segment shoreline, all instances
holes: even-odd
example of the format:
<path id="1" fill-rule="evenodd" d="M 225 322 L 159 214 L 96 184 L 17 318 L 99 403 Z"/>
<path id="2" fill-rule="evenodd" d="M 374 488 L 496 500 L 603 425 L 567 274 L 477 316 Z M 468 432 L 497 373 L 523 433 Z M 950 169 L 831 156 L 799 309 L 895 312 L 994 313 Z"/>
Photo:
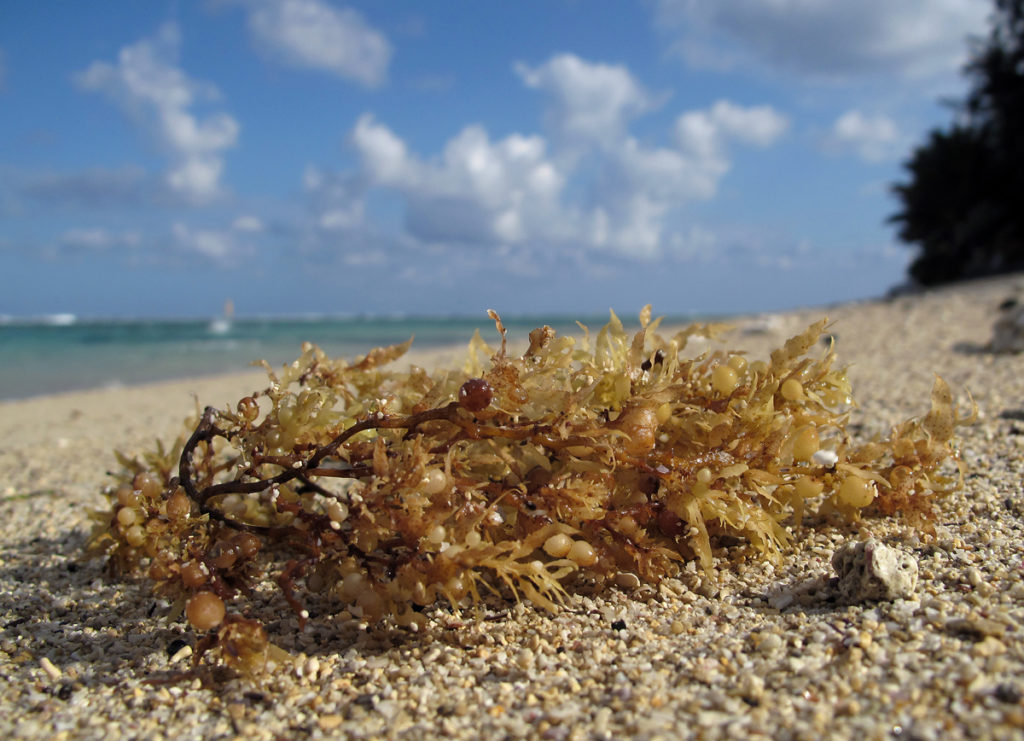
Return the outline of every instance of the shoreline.
<path id="1" fill-rule="evenodd" d="M 968 388 L 979 406 L 979 422 L 958 434 L 969 471 L 966 488 L 947 497 L 931 533 L 892 519 L 864 519 L 857 524 L 799 529 L 784 562 L 777 567 L 754 560 L 720 571 L 713 582 L 690 570 L 660 585 L 580 595 L 554 617 L 526 605 L 510 605 L 477 623 L 465 615 L 440 614 L 419 634 L 332 616 L 312 598 L 313 619 L 303 633 L 278 595 L 266 607 L 275 642 L 296 656 L 295 666 L 272 674 L 258 688 L 233 679 L 216 688 L 145 683 L 188 665 L 170 649 L 194 638 L 140 582 L 110 578 L 100 560 L 81 561 L 90 508 L 97 506 L 115 448 L 129 454 L 159 438 L 169 443 L 194 405 L 233 403 L 266 380 L 262 371 L 0 402 L 0 736 L 15 738 L 275 736 L 448 737 L 647 738 L 664 737 L 885 737 L 906 732 L 920 738 L 1018 736 L 1024 732 L 1024 389 L 1024 355 L 994 355 L 985 351 L 1001 301 L 1024 281 L 1020 275 L 886 299 L 738 318 L 722 347 L 747 349 L 757 358 L 824 314 L 831 318 L 839 365 L 848 365 L 859 407 L 851 413 L 859 436 L 869 437 L 910 416 L 926 413 L 934 372 L 944 376 L 962 402 Z M 915 557 L 921 576 L 913 598 L 842 606 L 803 597 L 779 610 L 777 598 L 830 575 L 830 555 L 841 545 L 872 536 Z M 463 346 L 411 353 L 397 363 L 439 361 L 439 353 L 462 353 Z"/>
<path id="2" fill-rule="evenodd" d="M 805 325 L 827 315 L 833 325 L 845 316 L 866 309 L 919 302 L 940 302 L 946 295 L 969 296 L 1011 292 L 1014 286 L 1019 286 L 1024 294 L 1024 274 L 974 280 L 880 297 L 860 299 L 855 301 L 802 307 L 786 310 L 697 319 L 698 322 L 710 321 L 731 325 L 739 332 L 739 345 L 757 351 L 766 348 L 782 334 L 798 332 Z M 173 394 L 179 385 L 194 388 L 201 397 L 204 390 L 230 387 L 234 378 L 243 386 L 242 379 L 262 379 L 266 377 L 262 369 L 251 365 L 235 371 L 188 374 L 141 382 L 115 382 L 110 384 L 0 399 L 0 411 L 6 406 L 37 402 L 52 398 L 67 398 L 73 402 L 76 395 L 110 394 L 146 389 L 158 394 L 165 387 Z M 409 352 L 397 362 L 398 367 L 412 362 L 425 367 L 447 367 L 462 358 L 470 339 L 468 335 L 450 343 L 418 347 L 415 342 Z M 510 330 L 510 348 L 526 347 L 527 337 L 521 327 Z M 351 360 L 377 346 L 370 342 L 357 352 L 341 356 Z M 686 325 L 670 321 L 662 327 L 662 333 L 667 334 Z M 627 327 L 636 317 L 621 315 Z M 484 337 L 494 347 L 498 342 L 496 338 Z M 603 325 L 590 326 L 592 335 Z M 758 335 L 763 335 L 769 342 L 757 342 Z M 729 339 L 736 346 L 736 332 Z M 259 358 L 251 358 L 248 363 L 258 362 Z M 272 364 L 277 371 L 281 364 Z"/>
<path id="3" fill-rule="evenodd" d="M 267 360 L 275 368 L 299 356 L 303 342 L 317 343 L 330 357 L 354 357 L 376 346 L 399 344 L 414 336 L 414 352 L 427 353 L 467 344 L 477 328 L 488 338 L 494 334 L 493 322 L 483 312 L 475 319 L 462 318 L 412 317 L 385 320 L 373 318 L 300 322 L 290 321 L 249 321 L 241 319 L 220 329 L 198 321 L 187 323 L 139 320 L 84 322 L 59 326 L 29 325 L 0 326 L 0 343 L 5 351 L 0 360 L 0 401 L 32 398 L 65 392 L 123 388 L 177 380 L 248 372 L 254 361 Z M 504 320 L 513 337 L 524 337 L 541 322 L 517 314 Z M 555 314 L 547 319 L 562 333 L 577 331 L 575 323 Z M 590 326 L 601 326 L 607 317 L 579 317 Z M 673 323 L 686 321 L 686 317 L 671 317 Z"/>

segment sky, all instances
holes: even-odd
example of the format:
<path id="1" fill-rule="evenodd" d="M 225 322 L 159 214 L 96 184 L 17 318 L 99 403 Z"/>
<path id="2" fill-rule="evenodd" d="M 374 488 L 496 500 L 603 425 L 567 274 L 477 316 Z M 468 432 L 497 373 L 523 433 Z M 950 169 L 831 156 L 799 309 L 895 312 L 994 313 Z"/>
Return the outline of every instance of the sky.
<path id="1" fill-rule="evenodd" d="M 0 1 L 0 315 L 16 317 L 64 312 L 91 317 L 211 316 L 230 298 L 238 314 L 368 314 L 481 315 L 488 307 L 507 314 L 635 314 L 645 303 L 666 314 L 765 311 L 880 296 L 904 280 L 913 249 L 899 243 L 887 218 L 899 208 L 890 186 L 905 178 L 902 164 L 931 128 L 947 126 L 969 85 L 962 75 L 970 35 L 985 35 L 991 5 L 981 0 L 653 0 L 387 1 L 298 0 Z"/>

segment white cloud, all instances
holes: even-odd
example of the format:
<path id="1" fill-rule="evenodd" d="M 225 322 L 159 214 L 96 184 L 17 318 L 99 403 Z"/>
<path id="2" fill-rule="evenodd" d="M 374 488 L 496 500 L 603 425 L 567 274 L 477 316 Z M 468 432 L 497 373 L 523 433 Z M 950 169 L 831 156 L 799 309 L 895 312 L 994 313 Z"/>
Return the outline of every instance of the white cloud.
<path id="1" fill-rule="evenodd" d="M 708 147 L 702 142 L 702 149 L 692 151 L 687 148 L 661 148 L 645 147 L 631 137 L 621 143 L 607 164 L 611 186 L 602 201 L 614 202 L 631 193 L 642 193 L 659 200 L 680 202 L 713 197 L 720 179 L 729 170 L 729 161 L 718 147 Z M 699 111 L 679 117 L 689 121 L 703 119 Z"/>
<path id="2" fill-rule="evenodd" d="M 315 214 L 314 225 L 317 229 L 328 232 L 348 231 L 364 225 L 365 205 L 362 186 L 357 178 L 334 175 L 322 172 L 314 167 L 307 167 L 303 177 L 303 184 L 311 202 L 311 206 Z"/>
<path id="3" fill-rule="evenodd" d="M 216 263 L 224 265 L 232 264 L 239 257 L 252 251 L 247 246 L 239 242 L 235 234 L 231 230 L 199 229 L 193 228 L 181 222 L 172 225 L 172 234 L 176 248 L 184 252 L 195 254 Z"/>
<path id="4" fill-rule="evenodd" d="M 644 192 L 623 193 L 624 198 L 596 207 L 590 216 L 591 226 L 590 236 L 592 241 L 589 246 L 603 248 L 615 253 L 642 258 L 652 258 L 661 254 L 664 237 L 664 218 L 668 208 L 667 203 Z"/>
<path id="5" fill-rule="evenodd" d="M 59 243 L 61 247 L 74 250 L 91 251 L 105 251 L 117 248 L 137 248 L 141 243 L 141 238 L 138 232 L 115 232 L 107 229 L 96 227 L 89 228 L 75 228 L 69 229 L 62 233 L 59 239 Z"/>
<path id="6" fill-rule="evenodd" d="M 702 241 L 687 237 L 681 242 L 667 225 L 670 215 L 686 202 L 714 197 L 720 180 L 731 168 L 731 150 L 734 143 L 765 147 L 775 142 L 787 128 L 787 120 L 771 107 L 745 107 L 721 100 L 709 108 L 683 113 L 676 122 L 674 147 L 648 147 L 622 130 L 617 137 L 607 136 L 618 124 L 591 129 L 602 133 L 604 139 L 584 165 L 579 157 L 559 157 L 543 137 L 513 134 L 494 142 L 482 126 L 468 126 L 447 142 L 439 157 L 426 159 L 413 153 L 402 138 L 368 114 L 358 120 L 350 136 L 369 186 L 396 190 L 406 201 L 406 230 L 419 243 L 454 243 L 496 248 L 502 245 L 596 249 L 628 256 L 650 258 L 668 251 L 681 255 Z M 324 175 L 307 173 L 317 191 L 325 191 Z"/>
<path id="7" fill-rule="evenodd" d="M 690 261 L 706 261 L 721 249 L 720 238 L 716 233 L 699 225 L 692 225 L 686 229 L 675 231 L 668 236 L 666 250 L 678 258 Z"/>
<path id="8" fill-rule="evenodd" d="M 349 8 L 336 8 L 321 0 L 256 0 L 250 3 L 249 28 L 260 45 L 285 62 L 294 66 L 322 70 L 367 86 L 377 86 L 385 80 L 392 50 L 387 38 L 368 24 L 358 12 Z"/>
<path id="9" fill-rule="evenodd" d="M 629 121 L 652 107 L 653 103 L 649 95 L 624 66 L 591 63 L 571 54 L 560 54 L 534 69 L 522 64 L 515 65 L 517 73 L 528 87 L 544 91 L 552 98 L 553 104 L 548 114 L 549 124 L 567 140 L 607 145 L 621 139 Z"/>
<path id="10" fill-rule="evenodd" d="M 716 192 L 718 183 L 731 166 L 728 154 L 729 142 L 734 141 L 764 149 L 775 142 L 788 129 L 788 121 L 785 117 L 770 106 L 743 107 L 726 100 L 720 100 L 707 109 L 685 112 L 677 118 L 674 132 L 678 149 L 689 158 L 689 171 L 691 184 L 699 197 L 709 198 Z"/>
<path id="11" fill-rule="evenodd" d="M 559 230 L 558 223 L 550 220 L 556 213 L 564 178 L 547 156 L 545 141 L 540 137 L 514 134 L 493 143 L 484 128 L 470 125 L 449 141 L 438 161 L 428 162 L 410 153 L 405 143 L 387 127 L 365 114 L 357 123 L 351 137 L 353 145 L 361 157 L 364 170 L 372 185 L 393 187 L 408 199 L 407 225 L 413 235 L 425 241 L 461 241 L 503 243 L 516 243 Z"/>
<path id="12" fill-rule="evenodd" d="M 823 0 L 660 0 L 656 17 L 658 25 L 676 35 L 676 47 L 690 64 L 704 67 L 759 66 L 765 64 L 811 77 L 845 78 L 877 74 L 907 79 L 916 79 L 948 75 L 959 70 L 967 55 L 966 35 L 983 31 L 990 5 L 974 0 L 862 0 L 858 2 L 836 2 Z"/>
<path id="13" fill-rule="evenodd" d="M 837 149 L 855 151 L 861 158 L 870 162 L 875 162 L 899 155 L 904 150 L 896 123 L 883 114 L 867 115 L 856 109 L 843 113 L 834 123 L 828 139 L 828 145 Z"/>
<path id="14" fill-rule="evenodd" d="M 908 249 L 908 244 L 895 242 L 867 244 L 857 249 L 855 260 L 861 260 L 865 262 L 885 262 L 899 266 L 899 273 L 905 273 L 906 269 L 915 257 L 914 249 Z"/>
<path id="15" fill-rule="evenodd" d="M 232 224 L 232 228 L 236 231 L 251 233 L 259 233 L 264 231 L 264 225 L 261 219 L 252 215 L 243 215 L 236 218 Z"/>
<path id="16" fill-rule="evenodd" d="M 223 172 L 223 151 L 236 143 L 239 131 L 237 120 L 225 113 L 214 113 L 200 119 L 189 110 L 200 99 L 215 99 L 218 93 L 211 85 L 191 80 L 177 65 L 177 54 L 180 41 L 178 29 L 174 24 L 165 24 L 155 38 L 143 40 L 120 49 L 116 65 L 97 61 L 75 76 L 75 81 L 82 89 L 99 92 L 107 96 L 151 135 L 170 159 L 171 167 L 165 176 L 166 184 L 173 193 L 193 202 L 207 202 L 221 194 L 220 179 Z"/>
<path id="17" fill-rule="evenodd" d="M 358 120 L 352 135 L 352 141 L 363 160 L 364 166 L 371 178 L 376 182 L 389 185 L 398 185 L 417 178 L 410 172 L 416 165 L 412 162 L 405 143 L 388 128 L 375 122 L 371 115 L 365 114 Z"/>
<path id="18" fill-rule="evenodd" d="M 746 108 L 722 99 L 709 108 L 689 111 L 679 114 L 674 127 L 674 147 L 646 147 L 632 137 L 625 137 L 608 153 L 605 165 L 607 169 L 605 192 L 601 200 L 607 210 L 613 202 L 635 204 L 635 209 L 650 216 L 665 211 L 653 207 L 652 203 L 663 202 L 667 209 L 671 204 L 713 198 L 720 182 L 732 167 L 731 144 L 735 142 L 764 148 L 775 142 L 788 127 L 787 119 L 770 107 L 764 106 Z M 647 200 L 633 200 L 635 194 L 643 194 Z M 638 218 L 635 210 L 631 219 Z"/>
<path id="19" fill-rule="evenodd" d="M 586 201 L 560 207 L 561 239 L 569 238 L 593 247 L 631 255 L 653 256 L 668 247 L 669 235 L 664 223 L 673 210 L 685 202 L 714 197 L 721 179 L 731 168 L 731 143 L 765 147 L 774 143 L 788 127 L 788 120 L 769 106 L 746 107 L 720 100 L 709 109 L 686 112 L 677 119 L 674 146 L 660 147 L 641 143 L 628 132 L 631 121 L 664 103 L 653 98 L 625 67 L 596 63 L 563 53 L 532 69 L 520 63 L 516 69 L 524 84 L 547 94 L 546 123 L 556 134 L 550 163 L 560 177 L 559 193 L 570 180 L 589 193 Z M 597 179 L 590 180 L 580 171 L 586 167 L 597 172 Z"/>
<path id="20" fill-rule="evenodd" d="M 720 100 L 713 105 L 708 114 L 714 126 L 721 132 L 721 136 L 728 136 L 746 144 L 763 148 L 771 145 L 784 133 L 788 125 L 787 119 L 769 106 L 742 107 L 725 100 Z"/>
<path id="21" fill-rule="evenodd" d="M 542 91 L 548 98 L 547 119 L 553 135 L 515 133 L 496 139 L 480 124 L 464 126 L 435 153 L 417 153 L 402 136 L 368 112 L 357 119 L 348 138 L 360 164 L 353 172 L 333 174 L 309 166 L 303 178 L 311 214 L 304 237 L 311 246 L 330 246 L 342 256 L 364 238 L 367 245 L 392 244 L 407 252 L 472 248 L 463 259 L 497 259 L 525 276 L 556 259 L 575 260 L 584 266 L 595 252 L 629 258 L 648 259 L 671 254 L 680 259 L 697 259 L 702 252 L 715 252 L 720 246 L 714 235 L 685 217 L 683 209 L 690 203 L 715 197 L 722 179 L 732 169 L 735 150 L 743 146 L 764 148 L 776 143 L 789 127 L 787 118 L 770 106 L 745 106 L 723 99 L 706 108 L 682 112 L 664 134 L 664 144 L 647 143 L 629 133 L 631 121 L 654 107 L 649 96 L 625 67 L 593 63 L 563 53 L 534 68 L 516 66 L 524 85 Z M 391 234 L 376 231 L 368 214 L 370 202 L 403 209 L 404 222 Z"/>
<path id="22" fill-rule="evenodd" d="M 675 147 L 648 147 L 627 136 L 607 153 L 604 178 L 593 220 L 595 244 L 623 254 L 654 257 L 668 250 L 680 255 L 688 250 L 680 249 L 675 234 L 665 224 L 673 210 L 690 201 L 711 199 L 716 195 L 719 183 L 732 167 L 731 144 L 735 142 L 764 148 L 774 143 L 788 127 L 787 119 L 769 106 L 745 107 L 721 99 L 709 108 L 684 112 L 678 116 L 674 127 Z M 698 242 L 688 238 L 687 243 L 691 247 Z"/>

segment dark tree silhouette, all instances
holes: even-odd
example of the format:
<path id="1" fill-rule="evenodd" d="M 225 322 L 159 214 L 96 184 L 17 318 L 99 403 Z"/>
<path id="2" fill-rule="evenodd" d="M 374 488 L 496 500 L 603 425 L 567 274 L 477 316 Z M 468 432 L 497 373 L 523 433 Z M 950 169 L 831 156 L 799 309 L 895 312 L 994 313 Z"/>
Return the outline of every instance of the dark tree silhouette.
<path id="1" fill-rule="evenodd" d="M 948 130 L 932 130 L 928 142 L 916 149 L 905 166 L 910 176 L 909 182 L 896 184 L 893 189 L 904 207 L 889 220 L 899 225 L 899 238 L 921 249 L 910 267 L 911 277 L 922 286 L 1024 269 L 1024 0 L 994 0 L 993 27 L 988 37 L 979 45 L 965 71 L 974 83 L 968 98 L 960 106 L 960 120 Z"/>

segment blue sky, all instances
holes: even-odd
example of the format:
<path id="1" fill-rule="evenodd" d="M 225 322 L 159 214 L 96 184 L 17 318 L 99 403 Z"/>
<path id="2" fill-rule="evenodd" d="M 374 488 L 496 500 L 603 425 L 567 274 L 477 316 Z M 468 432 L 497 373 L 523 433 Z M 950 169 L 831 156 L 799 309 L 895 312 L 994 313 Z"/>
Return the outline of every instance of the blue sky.
<path id="1" fill-rule="evenodd" d="M 885 220 L 897 207 L 888 186 L 902 177 L 901 164 L 930 128 L 947 124 L 953 114 L 940 100 L 963 96 L 967 34 L 984 34 L 990 5 L 980 0 L 713 0 L 458 2 L 280 0 L 0 2 L 0 315 L 186 316 L 215 314 L 229 297 L 240 314 L 356 313 L 481 314 L 488 307 L 507 313 L 633 313 L 647 302 L 663 313 L 767 310 L 877 296 L 902 280 L 912 251 L 898 244 Z"/>

